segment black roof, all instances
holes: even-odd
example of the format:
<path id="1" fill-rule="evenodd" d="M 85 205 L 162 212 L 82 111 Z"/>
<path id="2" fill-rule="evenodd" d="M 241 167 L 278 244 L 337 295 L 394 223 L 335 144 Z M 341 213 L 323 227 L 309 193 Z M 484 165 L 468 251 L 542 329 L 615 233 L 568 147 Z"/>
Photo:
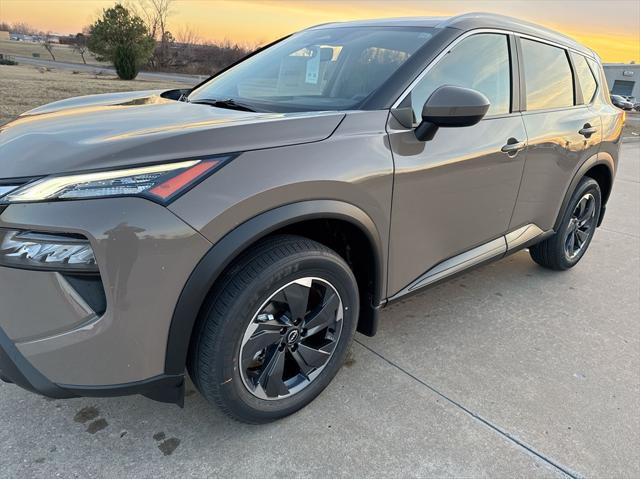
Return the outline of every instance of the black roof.
<path id="1" fill-rule="evenodd" d="M 582 52 L 593 56 L 594 52 L 567 36 L 538 25 L 511 17 L 488 13 L 467 13 L 450 17 L 410 17 L 364 20 L 330 23 L 319 25 L 311 28 L 343 27 L 366 26 L 412 27 L 453 28 L 463 31 L 467 31 L 482 28 L 488 28 L 503 29 L 537 37 L 541 39 L 550 41 Z"/>

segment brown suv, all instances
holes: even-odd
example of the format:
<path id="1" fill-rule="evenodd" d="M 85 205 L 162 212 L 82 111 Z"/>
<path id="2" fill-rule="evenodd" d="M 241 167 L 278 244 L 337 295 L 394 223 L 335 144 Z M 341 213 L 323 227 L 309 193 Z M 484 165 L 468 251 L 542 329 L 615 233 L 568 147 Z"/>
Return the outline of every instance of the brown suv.
<path id="1" fill-rule="evenodd" d="M 162 401 L 183 404 L 185 368 L 202 394 L 238 420 L 261 423 L 291 414 L 313 400 L 339 371 L 355 331 L 375 335 L 379 310 L 392 301 L 466 269 L 528 247 L 535 262 L 547 268 L 565 271 L 581 259 L 602 219 L 615 174 L 624 114 L 611 105 L 600 61 L 592 51 L 557 33 L 509 18 L 484 14 L 469 14 L 451 18 L 412 18 L 329 24 L 306 29 L 270 45 L 191 90 L 107 94 L 65 100 L 32 110 L 0 129 L 0 376 L 25 388 L 54 398 L 140 394 Z"/>

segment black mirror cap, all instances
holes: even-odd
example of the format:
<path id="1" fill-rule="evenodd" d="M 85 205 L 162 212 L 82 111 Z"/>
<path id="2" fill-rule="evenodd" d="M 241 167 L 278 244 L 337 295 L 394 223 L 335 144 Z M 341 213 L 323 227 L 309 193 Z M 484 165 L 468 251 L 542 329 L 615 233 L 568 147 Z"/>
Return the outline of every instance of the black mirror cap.
<path id="1" fill-rule="evenodd" d="M 457 86 L 447 85 L 440 87 L 434 91 L 426 101 L 422 111 L 422 120 L 433 123 L 441 127 L 456 127 L 471 126 L 477 124 L 486 114 L 490 106 L 490 101 L 485 95 L 476 90 Z"/>
<path id="2" fill-rule="evenodd" d="M 431 140 L 439 127 L 463 127 L 475 125 L 485 116 L 490 106 L 490 100 L 479 91 L 467 88 L 449 85 L 439 87 L 433 92 L 424 104 L 422 112 L 422 122 L 416 130 L 416 135 L 419 140 L 426 141 Z"/>

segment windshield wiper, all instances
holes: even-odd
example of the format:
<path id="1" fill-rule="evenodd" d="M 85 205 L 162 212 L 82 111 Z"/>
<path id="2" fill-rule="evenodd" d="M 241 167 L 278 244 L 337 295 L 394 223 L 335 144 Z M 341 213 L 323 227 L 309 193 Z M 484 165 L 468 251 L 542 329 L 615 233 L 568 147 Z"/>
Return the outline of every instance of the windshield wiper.
<path id="1" fill-rule="evenodd" d="M 255 112 L 259 112 L 256 108 L 245 103 L 239 102 L 231 98 L 222 100 L 216 99 L 209 99 L 189 100 L 190 103 L 199 104 L 203 104 L 210 105 L 215 107 L 224 108 L 242 111 Z"/>

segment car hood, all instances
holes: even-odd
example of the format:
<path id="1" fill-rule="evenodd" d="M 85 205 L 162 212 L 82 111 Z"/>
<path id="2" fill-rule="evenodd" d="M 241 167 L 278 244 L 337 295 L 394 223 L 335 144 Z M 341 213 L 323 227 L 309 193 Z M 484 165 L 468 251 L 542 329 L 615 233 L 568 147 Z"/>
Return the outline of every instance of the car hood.
<path id="1" fill-rule="evenodd" d="M 86 96 L 57 102 L 37 108 L 0 127 L 0 179 L 28 177 L 93 169 L 122 167 L 137 164 L 267 148 L 319 141 L 329 137 L 344 117 L 344 113 L 330 112 L 296 113 L 252 113 L 170 100 L 160 96 L 161 91 L 144 91 Z"/>

